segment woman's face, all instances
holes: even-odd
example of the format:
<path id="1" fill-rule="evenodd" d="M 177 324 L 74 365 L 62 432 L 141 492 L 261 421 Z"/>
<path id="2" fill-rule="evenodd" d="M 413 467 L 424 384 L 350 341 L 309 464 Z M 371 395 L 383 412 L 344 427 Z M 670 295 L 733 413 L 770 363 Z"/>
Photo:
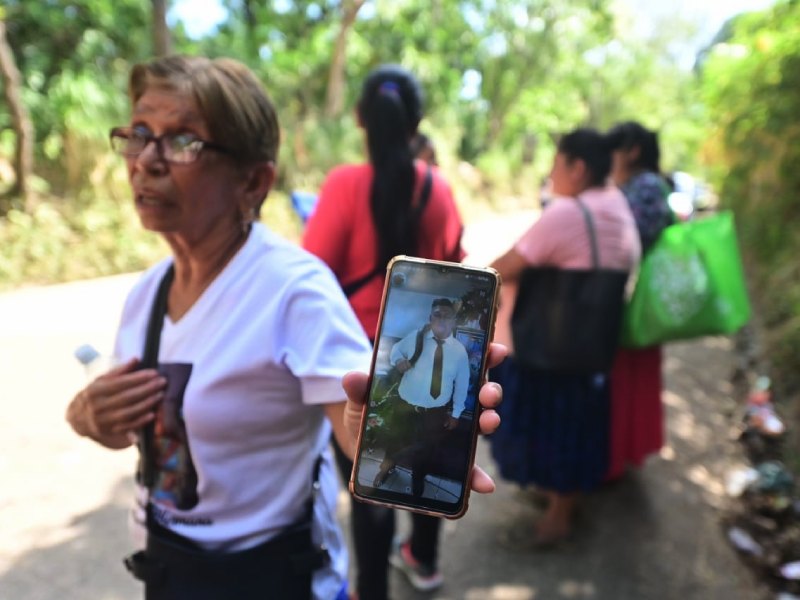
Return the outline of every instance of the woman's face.
<path id="1" fill-rule="evenodd" d="M 179 239 L 190 247 L 231 233 L 231 228 L 241 229 L 241 212 L 237 190 L 241 189 L 241 176 L 227 157 L 215 150 L 203 149 L 195 161 L 187 164 L 173 164 L 161 159 L 155 142 L 150 142 L 138 156 L 127 158 L 128 173 L 137 212 L 142 224 L 146 229 Z M 161 89 L 149 89 L 141 96 L 134 106 L 130 126 L 160 136 L 167 134 L 190 133 L 203 140 L 211 141 L 209 131 L 193 100 L 185 94 Z"/>
<path id="2" fill-rule="evenodd" d="M 584 161 L 577 159 L 571 159 L 559 151 L 555 157 L 550 175 L 552 192 L 556 195 L 561 196 L 574 197 L 586 189 L 586 169 Z"/>

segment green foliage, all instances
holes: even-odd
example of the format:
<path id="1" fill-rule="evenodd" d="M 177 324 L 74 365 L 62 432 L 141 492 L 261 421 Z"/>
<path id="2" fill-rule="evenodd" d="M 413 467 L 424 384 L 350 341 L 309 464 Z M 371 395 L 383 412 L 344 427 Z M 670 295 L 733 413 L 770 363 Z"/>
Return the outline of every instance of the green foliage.
<path id="1" fill-rule="evenodd" d="M 45 2 L 23 2 L 19 0 L 7 0 L 5 10 L 9 41 L 24 81 L 23 98 L 35 127 L 37 172 L 47 178 L 51 190 L 57 193 L 75 194 L 89 183 L 93 158 L 88 152 L 106 141 L 108 129 L 121 120 L 128 110 L 124 89 L 130 63 L 149 54 L 149 44 L 141 44 L 142 40 L 149 40 L 149 16 L 146 3 L 139 0 L 49 0 Z M 6 123 L 5 107 L 0 105 L 0 123 Z"/>
<path id="2" fill-rule="evenodd" d="M 168 249 L 160 237 L 142 228 L 136 215 L 122 169 L 115 169 L 110 172 L 101 195 L 93 197 L 52 199 L 40 202 L 31 215 L 14 209 L 0 223 L 0 245 L 4 250 L 0 255 L 0 292 L 24 285 L 46 284 L 143 270 L 168 254 Z M 272 193 L 262 209 L 262 219 L 270 227 L 291 240 L 299 241 L 302 227 L 285 194 Z M 74 210 L 77 204 L 82 210 Z"/>
<path id="3" fill-rule="evenodd" d="M 800 126 L 796 120 L 800 110 L 800 2 L 785 0 L 769 11 L 744 15 L 730 24 L 731 37 L 711 49 L 703 65 L 703 91 L 713 129 L 705 150 L 706 158 L 725 167 L 716 171 L 722 200 L 734 208 L 745 252 L 752 260 L 759 283 L 756 289 L 767 328 L 771 355 L 784 380 L 800 385 L 796 370 L 796 359 L 800 344 L 800 286 L 798 282 L 797 258 L 800 247 L 795 231 L 800 224 L 800 206 L 797 201 L 797 192 L 800 187 Z M 781 290 L 780 294 L 765 295 L 761 290 Z"/>
<path id="4" fill-rule="evenodd" d="M 245 62 L 259 75 L 279 109 L 282 137 L 277 188 L 265 207 L 265 219 L 296 238 L 300 228 L 286 198 L 290 189 L 316 190 L 333 164 L 364 160 L 362 132 L 356 127 L 353 110 L 364 76 L 372 67 L 385 62 L 402 63 L 417 74 L 426 94 L 426 116 L 421 127 L 433 137 L 442 169 L 452 182 L 463 214 L 481 214 L 481 207 L 532 206 L 552 160 L 555 135 L 584 123 L 604 128 L 622 119 L 638 119 L 661 132 L 665 167 L 695 170 L 700 144 L 707 160 L 728 133 L 705 134 L 708 95 L 696 94 L 697 77 L 679 64 L 674 47 L 692 33 L 678 17 L 659 25 L 654 36 L 642 37 L 611 0 L 522 0 L 512 3 L 477 0 L 367 0 L 348 34 L 345 67 L 345 112 L 331 120 L 324 112 L 332 50 L 341 26 L 344 2 L 309 0 L 270 2 L 225 0 L 229 15 L 216 32 L 200 39 L 189 39 L 179 23 L 172 32 L 176 52 L 231 56 Z M 111 259 L 104 245 L 81 269 L 93 264 L 96 274 L 143 266 L 153 255 L 125 199 L 114 197 L 127 188 L 107 150 L 107 129 L 127 120 L 126 80 L 131 65 L 151 55 L 150 3 L 145 0 L 49 0 L 42 2 L 6 0 L 4 8 L 10 42 L 24 81 L 23 97 L 36 127 L 36 175 L 50 193 L 30 216 L 15 212 L 2 222 L 4 240 L 20 257 L 7 259 L 2 281 L 41 281 L 79 274 L 59 265 L 68 260 L 70 244 L 115 244 L 97 232 L 113 231 L 121 258 Z M 0 104 L 0 181 L 4 185 L 14 146 L 5 105 Z M 53 265 L 33 265 L 33 233 L 38 227 L 49 232 L 34 256 L 52 257 Z M 765 222 L 757 234 L 776 248 L 783 238 Z M 766 123 L 766 111 L 739 114 L 739 120 Z M 781 45 L 782 33 L 764 42 Z"/>
<path id="5" fill-rule="evenodd" d="M 150 264 L 165 251 L 157 237 L 142 230 L 129 207 L 119 205 L 112 200 L 98 200 L 77 215 L 54 202 L 41 202 L 31 215 L 13 209 L 0 224 L 0 244 L 7 250 L 0 255 L 0 289 L 7 289 L 23 284 L 38 284 L 94 277 L 138 270 Z"/>

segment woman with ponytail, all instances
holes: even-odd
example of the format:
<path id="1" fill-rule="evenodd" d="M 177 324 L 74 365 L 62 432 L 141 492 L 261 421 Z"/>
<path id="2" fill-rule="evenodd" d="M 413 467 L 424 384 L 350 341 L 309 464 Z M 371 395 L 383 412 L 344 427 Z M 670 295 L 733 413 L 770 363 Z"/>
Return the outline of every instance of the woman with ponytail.
<path id="1" fill-rule="evenodd" d="M 410 72 L 396 65 L 383 65 L 372 71 L 364 81 L 357 107 L 358 124 L 365 131 L 368 163 L 337 166 L 329 173 L 321 189 L 318 204 L 304 231 L 303 246 L 326 262 L 338 279 L 367 336 L 374 342 L 387 262 L 395 255 L 404 254 L 439 260 L 460 261 L 465 254 L 461 246 L 462 223 L 449 185 L 436 169 L 413 157 L 411 145 L 423 115 L 422 93 L 418 82 Z M 395 529 L 394 510 L 352 501 L 351 520 L 357 565 L 358 600 L 382 600 L 388 597 L 388 561 Z M 443 579 L 436 566 L 440 519 L 414 514 L 411 539 L 396 546 L 392 562 L 404 571 L 416 589 L 427 590 L 441 586 Z M 353 464 L 339 451 L 339 465 L 343 480 L 348 481 Z"/>

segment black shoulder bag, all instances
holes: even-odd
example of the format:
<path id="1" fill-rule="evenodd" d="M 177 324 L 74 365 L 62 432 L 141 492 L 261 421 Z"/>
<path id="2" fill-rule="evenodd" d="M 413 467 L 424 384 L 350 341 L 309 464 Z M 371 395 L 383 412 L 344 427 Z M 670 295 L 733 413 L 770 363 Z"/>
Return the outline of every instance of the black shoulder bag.
<path id="1" fill-rule="evenodd" d="M 140 364 L 141 369 L 152 368 L 157 369 L 161 333 L 167 309 L 167 297 L 174 278 L 174 265 L 170 265 L 161 280 L 152 306 L 148 322 L 142 358 Z M 155 453 L 153 448 L 154 426 L 152 421 L 141 429 L 138 440 L 139 464 L 137 471 L 137 478 L 140 484 L 151 491 L 155 481 L 156 470 L 155 463 Z"/>
<path id="2" fill-rule="evenodd" d="M 585 270 L 574 270 L 551 267 L 531 267 L 524 270 L 519 281 L 518 292 L 511 320 L 511 327 L 516 361 L 525 367 L 542 370 L 579 373 L 608 372 L 611 368 L 620 337 L 626 283 L 628 278 L 628 271 L 599 268 L 599 252 L 593 220 L 591 214 L 579 197 L 576 202 L 584 214 L 591 246 L 593 268 Z"/>

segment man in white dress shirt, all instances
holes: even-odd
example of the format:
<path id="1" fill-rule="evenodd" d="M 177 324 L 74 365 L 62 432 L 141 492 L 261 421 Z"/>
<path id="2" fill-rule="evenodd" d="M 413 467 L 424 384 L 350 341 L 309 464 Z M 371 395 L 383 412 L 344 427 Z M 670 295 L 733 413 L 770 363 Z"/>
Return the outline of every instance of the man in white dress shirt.
<path id="1" fill-rule="evenodd" d="M 396 432 L 387 443 L 386 453 L 374 482 L 375 487 L 381 487 L 398 462 L 408 463 L 412 470 L 412 490 L 415 496 L 421 496 L 424 490 L 425 478 L 430 469 L 432 455 L 447 433 L 455 429 L 465 408 L 470 374 L 468 355 L 462 343 L 452 336 L 456 322 L 456 312 L 454 302 L 447 298 L 437 298 L 432 303 L 429 329 L 423 333 L 421 352 L 415 362 L 410 361 L 416 351 L 418 331 L 413 331 L 394 345 L 390 355 L 390 364 L 403 375 L 398 390 L 400 403 L 392 419 L 391 428 Z"/>

